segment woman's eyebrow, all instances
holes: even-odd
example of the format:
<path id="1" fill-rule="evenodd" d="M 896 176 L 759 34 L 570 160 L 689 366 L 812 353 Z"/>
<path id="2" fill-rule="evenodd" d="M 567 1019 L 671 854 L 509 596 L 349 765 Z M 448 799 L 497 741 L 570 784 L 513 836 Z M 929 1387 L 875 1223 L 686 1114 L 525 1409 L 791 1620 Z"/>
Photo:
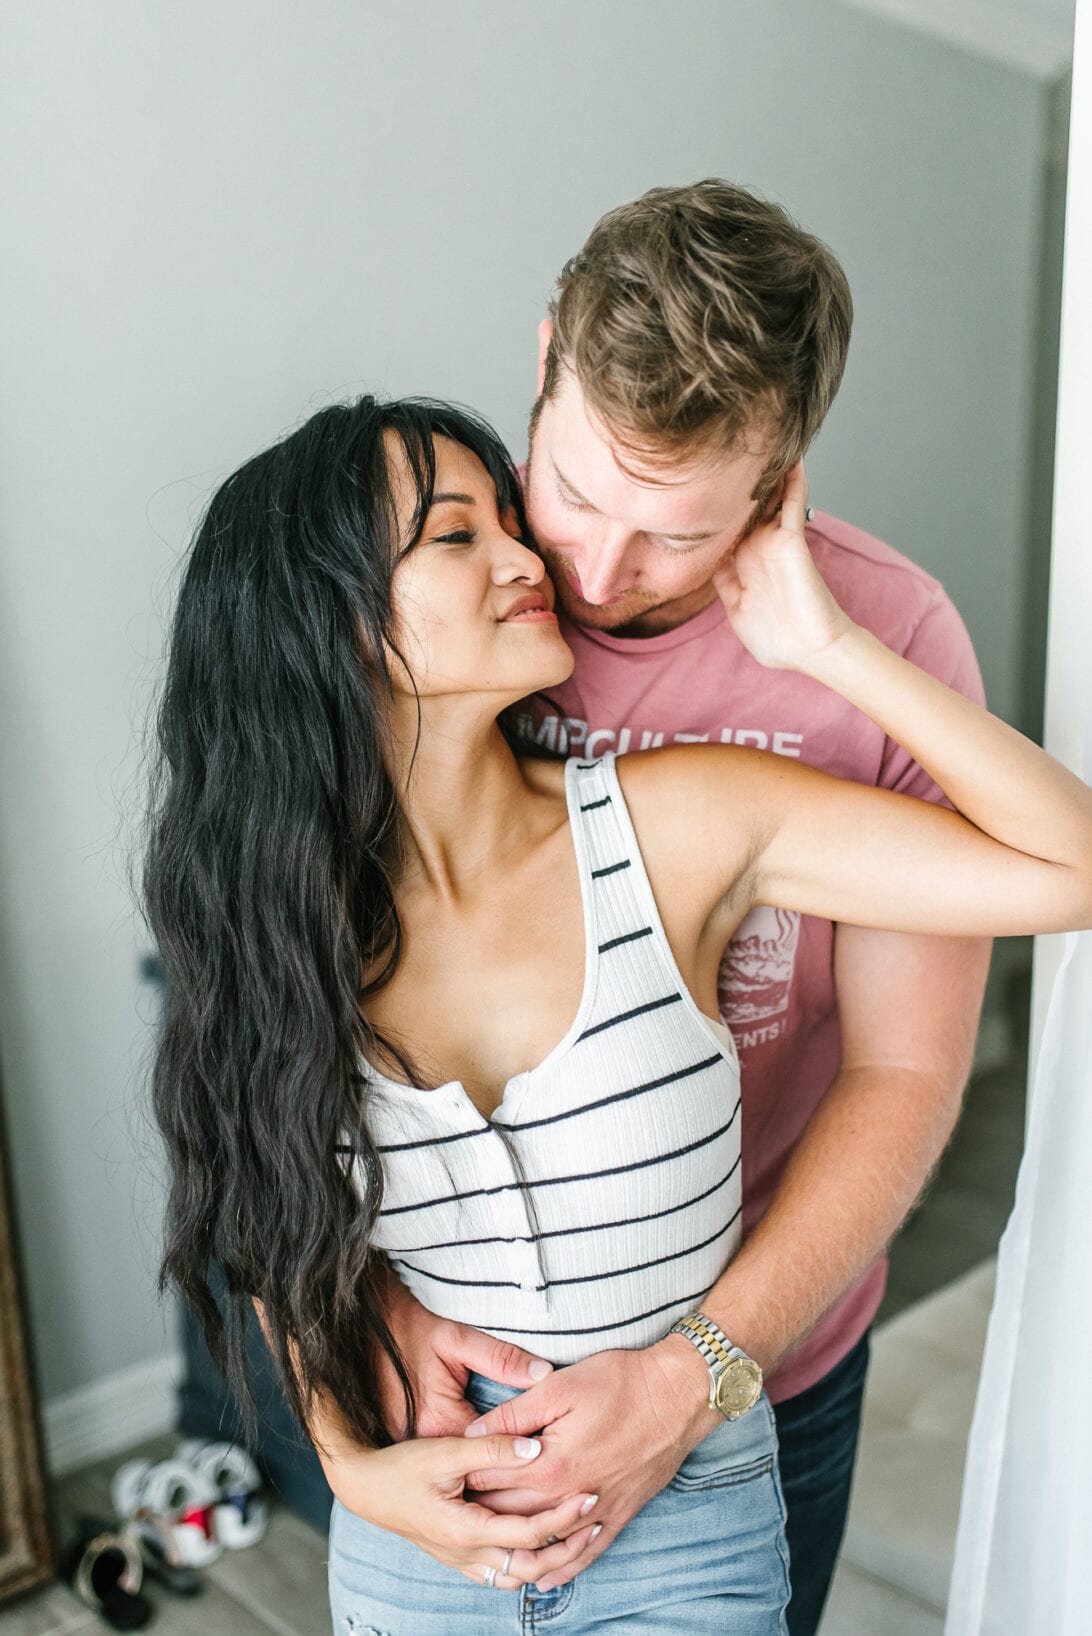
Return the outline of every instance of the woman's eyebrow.
<path id="1" fill-rule="evenodd" d="M 477 504 L 473 496 L 463 493 L 445 491 L 433 494 L 430 501 L 430 507 L 449 502 L 459 503 L 472 506 Z"/>

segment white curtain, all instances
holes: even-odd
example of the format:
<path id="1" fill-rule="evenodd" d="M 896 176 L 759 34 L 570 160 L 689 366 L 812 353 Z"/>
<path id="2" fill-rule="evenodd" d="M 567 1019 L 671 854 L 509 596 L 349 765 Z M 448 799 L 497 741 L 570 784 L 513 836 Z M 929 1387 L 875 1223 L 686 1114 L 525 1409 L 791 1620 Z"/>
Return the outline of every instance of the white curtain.
<path id="1" fill-rule="evenodd" d="M 1012 1216 L 999 1247 L 997 1282 L 967 1457 L 945 1636 L 1087 1636 L 1092 1630 L 1092 932 L 1070 933 L 1049 1000 L 1030 1101 L 1026 1144 Z M 1089 704 L 1092 697 L 1092 505 L 1087 478 L 1092 429 L 1092 0 L 1077 0 L 1062 326 L 1045 743 L 1072 766 L 1092 780 Z M 1046 975 L 1052 950 L 1037 949 L 1037 978 Z"/>
<path id="2" fill-rule="evenodd" d="M 999 1248 L 997 1285 L 969 1446 L 945 1636 L 1085 1636 L 1092 1628 L 1092 932 L 1070 933 L 1049 1006 L 1031 1103 L 1029 1129 L 1012 1216 Z"/>

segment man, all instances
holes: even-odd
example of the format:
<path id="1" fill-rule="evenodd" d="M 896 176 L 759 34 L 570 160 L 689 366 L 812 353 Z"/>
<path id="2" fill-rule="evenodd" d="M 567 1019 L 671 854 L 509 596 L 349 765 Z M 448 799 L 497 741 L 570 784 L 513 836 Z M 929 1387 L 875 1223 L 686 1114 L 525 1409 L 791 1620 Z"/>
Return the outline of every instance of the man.
<path id="1" fill-rule="evenodd" d="M 527 738 L 564 754 L 630 753 L 669 741 L 735 742 L 806 760 L 841 776 L 936 800 L 944 798 L 920 767 L 842 700 L 793 673 L 766 670 L 744 651 L 725 619 L 734 547 L 776 506 L 786 476 L 820 426 L 840 382 L 852 323 L 849 290 L 836 258 L 775 206 L 722 181 L 655 190 L 607 215 L 563 271 L 551 315 L 540 328 L 540 370 L 525 483 L 529 521 L 551 572 L 577 666 L 553 697 L 530 700 L 519 725 Z M 984 942 L 882 933 L 759 908 L 740 925 L 721 966 L 720 1008 L 737 1041 L 743 1071 L 744 1247 L 702 1303 L 702 1313 L 762 1368 L 777 1417 L 792 1577 L 791 1636 L 816 1631 L 844 1527 L 867 1360 L 868 1330 L 884 1291 L 884 1248 L 917 1198 L 954 1125 L 970 1063 L 989 950 Z M 668 1406 L 613 1352 L 610 1375 L 589 1361 L 549 1376 L 469 1428 L 527 1434 L 543 1428 L 552 1463 L 489 1499 L 500 1509 L 538 1509 L 544 1484 L 559 1495 L 580 1486 L 604 1495 L 611 1522 L 573 1570 L 540 1583 L 545 1595 L 602 1552 L 644 1501 L 672 1477 Z M 938 583 L 893 550 L 839 520 L 818 513 L 807 531 L 814 558 L 840 604 L 893 648 L 979 701 L 981 682 L 966 631 Z M 467 1367 L 527 1387 L 530 1359 L 434 1318 L 396 1290 L 391 1321 L 419 1385 L 423 1435 L 465 1429 L 472 1412 L 458 1402 Z M 693 1391 L 706 1390 L 703 1359 L 680 1334 L 679 1351 L 693 1360 Z"/>

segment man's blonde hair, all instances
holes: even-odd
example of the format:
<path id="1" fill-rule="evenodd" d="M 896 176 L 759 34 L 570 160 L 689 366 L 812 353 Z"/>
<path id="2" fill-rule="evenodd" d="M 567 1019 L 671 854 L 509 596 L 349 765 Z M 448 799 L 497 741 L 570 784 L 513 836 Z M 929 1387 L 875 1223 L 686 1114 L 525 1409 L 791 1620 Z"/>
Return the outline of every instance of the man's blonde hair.
<path id="1" fill-rule="evenodd" d="M 726 181 L 709 178 L 688 186 L 656 188 L 611 211 L 597 223 L 583 248 L 564 265 L 550 309 L 553 325 L 541 396 L 533 411 L 532 430 L 543 403 L 555 393 L 563 366 L 574 373 L 590 411 L 618 447 L 645 470 L 685 457 L 700 461 L 734 449 L 756 435 L 772 447 L 755 499 L 763 510 L 791 466 L 801 457 L 821 424 L 840 384 L 850 337 L 853 306 L 845 274 L 830 249 L 795 224 L 784 209 Z"/>

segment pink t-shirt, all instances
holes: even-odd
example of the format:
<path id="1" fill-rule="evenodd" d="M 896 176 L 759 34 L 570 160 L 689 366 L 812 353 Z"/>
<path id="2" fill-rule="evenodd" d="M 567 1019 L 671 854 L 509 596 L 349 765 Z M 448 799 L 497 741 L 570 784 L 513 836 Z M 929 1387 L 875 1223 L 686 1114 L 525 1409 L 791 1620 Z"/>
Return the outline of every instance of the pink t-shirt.
<path id="1" fill-rule="evenodd" d="M 670 633 L 644 638 L 622 638 L 561 622 L 577 661 L 570 681 L 519 706 L 519 731 L 556 751 L 590 758 L 612 749 L 622 754 L 672 742 L 738 743 L 793 757 L 851 780 L 943 802 L 941 791 L 919 765 L 867 718 L 824 686 L 793 673 L 763 669 L 732 634 L 719 600 Z M 833 926 L 829 921 L 761 906 L 744 919 L 724 956 L 719 987 L 721 1012 L 737 1043 L 742 1066 L 744 1235 L 767 1210 L 791 1151 L 840 1065 L 840 1035 L 833 974 Z M 983 702 L 982 680 L 965 626 L 938 581 L 884 543 L 819 511 L 806 531 L 816 564 L 837 599 L 855 621 L 874 631 L 887 645 L 977 702 Z M 767 1383 L 774 1402 L 796 1395 L 828 1373 L 864 1333 L 879 1306 L 887 1274 L 883 1257 L 835 1305 Z"/>

